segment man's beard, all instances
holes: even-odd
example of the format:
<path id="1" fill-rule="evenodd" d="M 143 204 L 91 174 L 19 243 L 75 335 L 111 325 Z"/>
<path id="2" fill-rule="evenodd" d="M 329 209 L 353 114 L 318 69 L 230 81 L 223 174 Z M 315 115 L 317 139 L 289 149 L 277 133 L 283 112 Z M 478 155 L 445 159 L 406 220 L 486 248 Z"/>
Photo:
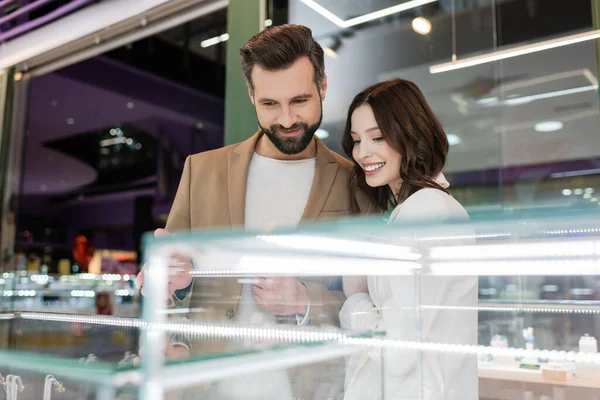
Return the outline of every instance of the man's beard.
<path id="1" fill-rule="evenodd" d="M 323 115 L 321 106 L 320 118 L 318 122 L 311 125 L 301 122 L 286 128 L 278 124 L 271 125 L 268 129 L 262 126 L 259 121 L 259 126 L 262 131 L 270 140 L 278 150 L 287 155 L 295 155 L 304 151 L 310 144 L 317 130 L 321 124 Z M 291 131 L 299 128 L 303 132 L 293 137 L 286 137 L 279 134 L 278 132 L 282 130 Z"/>

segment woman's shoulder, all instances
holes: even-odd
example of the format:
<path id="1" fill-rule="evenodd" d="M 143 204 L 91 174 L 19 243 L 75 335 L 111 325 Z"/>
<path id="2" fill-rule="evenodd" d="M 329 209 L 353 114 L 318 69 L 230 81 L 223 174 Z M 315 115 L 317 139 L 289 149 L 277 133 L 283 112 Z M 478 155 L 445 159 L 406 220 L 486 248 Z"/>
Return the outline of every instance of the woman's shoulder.
<path id="1" fill-rule="evenodd" d="M 468 219 L 468 215 L 466 211 L 459 202 L 455 200 L 452 196 L 442 190 L 431 188 L 426 188 L 418 191 L 406 199 L 402 204 L 398 206 L 394 213 L 396 218 L 409 219 L 448 219 L 453 218 L 464 219 Z"/>

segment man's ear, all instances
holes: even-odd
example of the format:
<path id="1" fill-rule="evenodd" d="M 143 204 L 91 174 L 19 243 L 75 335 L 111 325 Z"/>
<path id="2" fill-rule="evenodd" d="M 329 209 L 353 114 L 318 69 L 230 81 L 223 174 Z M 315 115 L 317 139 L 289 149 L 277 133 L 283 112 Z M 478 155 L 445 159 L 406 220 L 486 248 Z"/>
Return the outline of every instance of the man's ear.
<path id="1" fill-rule="evenodd" d="M 248 94 L 250 98 L 251 102 L 253 105 L 254 106 L 255 106 L 255 102 L 253 90 L 250 88 L 248 88 Z"/>
<path id="2" fill-rule="evenodd" d="M 322 101 L 324 101 L 326 97 L 327 87 L 327 76 L 325 73 L 320 89 L 320 94 Z"/>

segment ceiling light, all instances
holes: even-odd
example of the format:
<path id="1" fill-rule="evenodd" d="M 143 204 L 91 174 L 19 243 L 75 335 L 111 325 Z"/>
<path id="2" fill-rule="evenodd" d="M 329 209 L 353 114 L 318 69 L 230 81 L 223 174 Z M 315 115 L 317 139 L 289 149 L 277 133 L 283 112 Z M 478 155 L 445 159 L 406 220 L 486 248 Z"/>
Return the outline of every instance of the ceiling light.
<path id="1" fill-rule="evenodd" d="M 477 100 L 476 103 L 485 107 L 491 107 L 499 105 L 514 106 L 531 103 L 532 101 L 545 99 L 559 97 L 567 95 L 580 93 L 588 91 L 595 91 L 599 88 L 597 84 L 594 84 L 585 86 L 538 94 L 520 97 L 517 95 L 508 96 L 507 99 L 502 101 L 497 97 L 486 98 Z"/>
<path id="2" fill-rule="evenodd" d="M 597 169 L 593 169 L 581 170 L 564 172 L 551 174 L 551 178 L 555 179 L 558 178 L 571 177 L 578 176 L 593 175 L 600 174 L 600 168 L 595 168 Z"/>
<path id="3" fill-rule="evenodd" d="M 272 21 L 271 19 L 267 19 L 266 21 L 265 19 L 264 25 L 265 27 L 269 27 L 272 26 Z"/>
<path id="4" fill-rule="evenodd" d="M 337 59 L 338 57 L 337 52 L 332 49 L 329 47 L 323 47 L 323 50 L 326 55 L 333 59 Z"/>
<path id="5" fill-rule="evenodd" d="M 583 189 L 576 189 L 572 192 L 576 195 L 582 195 L 583 193 Z"/>
<path id="6" fill-rule="evenodd" d="M 589 193 L 585 193 L 583 196 L 584 199 L 590 199 L 592 196 L 593 195 Z"/>
<path id="7" fill-rule="evenodd" d="M 138 150 L 142 148 L 142 145 L 140 143 L 136 143 L 135 148 Z"/>
<path id="8" fill-rule="evenodd" d="M 572 193 L 573 192 L 569 189 L 564 189 L 562 192 L 563 195 L 566 196 L 570 196 Z"/>
<path id="9" fill-rule="evenodd" d="M 389 7 L 384 9 L 346 20 L 343 20 L 333 13 L 313 0 L 299 0 L 309 7 L 341 28 L 346 28 L 354 26 L 391 15 L 438 1 L 439 0 L 413 0 L 394 6 Z"/>
<path id="10" fill-rule="evenodd" d="M 512 106 L 520 105 L 529 103 L 536 100 L 546 99 L 551 98 L 580 93 L 588 91 L 595 91 L 598 89 L 598 85 L 589 85 L 587 86 L 568 89 L 545 93 L 534 95 L 513 98 L 505 100 L 503 103 L 507 105 Z"/>
<path id="11" fill-rule="evenodd" d="M 126 106 L 129 109 L 133 109 L 135 107 L 135 103 L 133 102 L 128 102 L 127 101 Z"/>
<path id="12" fill-rule="evenodd" d="M 67 124 L 69 125 L 73 125 L 75 122 L 76 121 L 72 118 L 68 118 L 67 120 Z"/>
<path id="13" fill-rule="evenodd" d="M 476 103 L 485 106 L 494 106 L 500 103 L 500 99 L 497 97 L 492 97 L 490 98 L 485 98 L 477 100 Z"/>
<path id="14" fill-rule="evenodd" d="M 315 133 L 316 136 L 320 139 L 325 139 L 329 137 L 330 136 L 329 132 L 323 129 L 319 128 Z"/>
<path id="15" fill-rule="evenodd" d="M 338 59 L 338 55 L 337 53 L 340 48 L 342 45 L 341 39 L 337 37 L 333 38 L 333 43 L 329 46 L 322 46 L 324 53 L 330 57 L 334 59 Z"/>
<path id="16" fill-rule="evenodd" d="M 461 139 L 458 135 L 452 134 L 447 134 L 447 139 L 450 146 L 452 146 L 460 144 L 462 140 Z"/>
<path id="17" fill-rule="evenodd" d="M 594 197 L 589 200 L 592 202 L 598 202 L 598 198 Z"/>
<path id="18" fill-rule="evenodd" d="M 591 194 L 594 193 L 594 189 L 592 188 L 587 188 L 583 191 L 587 194 Z"/>
<path id="19" fill-rule="evenodd" d="M 229 35 L 230 34 L 227 33 L 208 39 L 201 42 L 201 47 L 204 48 L 212 46 L 225 41 L 229 40 Z"/>
<path id="20" fill-rule="evenodd" d="M 600 29 L 567 36 L 560 38 L 543 41 L 531 44 L 493 52 L 477 56 L 466 58 L 462 60 L 435 65 L 430 67 L 430 73 L 433 74 L 460 69 L 497 61 L 519 56 L 547 50 L 560 47 L 600 38 Z"/>
<path id="21" fill-rule="evenodd" d="M 423 17 L 418 17 L 413 19 L 412 23 L 412 27 L 415 32 L 421 35 L 426 35 L 430 33 L 432 28 L 432 26 L 431 22 L 427 19 Z"/>
<path id="22" fill-rule="evenodd" d="M 562 129 L 564 125 L 562 122 L 558 121 L 546 121 L 544 122 L 536 123 L 534 127 L 536 131 L 541 132 L 550 132 L 557 131 Z"/>

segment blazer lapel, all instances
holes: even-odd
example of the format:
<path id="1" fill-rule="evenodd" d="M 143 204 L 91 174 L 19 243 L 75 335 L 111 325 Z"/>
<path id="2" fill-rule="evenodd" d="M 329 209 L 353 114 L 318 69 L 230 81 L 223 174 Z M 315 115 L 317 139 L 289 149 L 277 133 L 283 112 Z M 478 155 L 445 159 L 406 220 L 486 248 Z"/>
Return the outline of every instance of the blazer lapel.
<path id="1" fill-rule="evenodd" d="M 306 206 L 301 219 L 303 222 L 316 221 L 324 207 L 326 201 L 331 190 L 339 165 L 330 150 L 317 138 L 315 138 L 317 148 L 315 174 Z"/>
<path id="2" fill-rule="evenodd" d="M 237 146 L 229 153 L 228 168 L 228 198 L 231 226 L 236 227 L 243 227 L 245 222 L 245 205 L 247 182 L 249 167 L 254 151 L 257 142 L 260 136 L 259 131 L 251 137 Z"/>

